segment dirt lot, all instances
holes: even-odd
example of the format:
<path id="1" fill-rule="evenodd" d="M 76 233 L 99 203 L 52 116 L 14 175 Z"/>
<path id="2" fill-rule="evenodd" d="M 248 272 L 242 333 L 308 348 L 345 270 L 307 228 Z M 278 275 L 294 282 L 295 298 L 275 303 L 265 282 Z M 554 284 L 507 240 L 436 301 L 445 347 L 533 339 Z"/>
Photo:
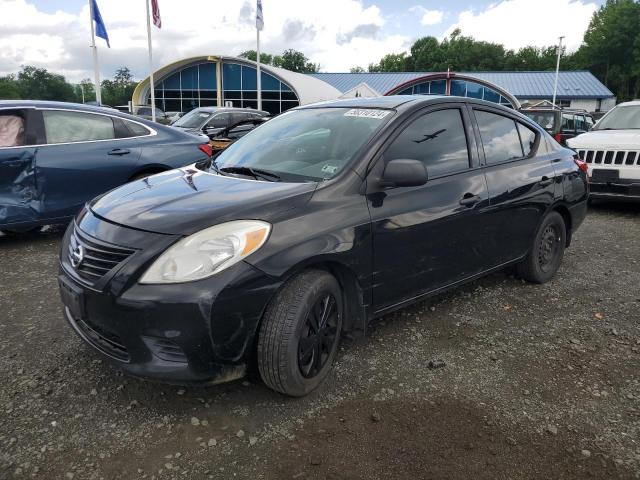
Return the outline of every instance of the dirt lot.
<path id="1" fill-rule="evenodd" d="M 128 378 L 100 360 L 76 338 L 61 316 L 55 274 L 61 232 L 55 230 L 27 238 L 0 238 L 0 478 L 59 479 L 206 478 L 297 479 L 543 479 L 640 478 L 640 206 L 596 205 L 577 234 L 556 280 L 544 286 L 527 285 L 505 271 L 374 322 L 367 338 L 343 344 L 334 373 L 321 389 L 304 399 L 288 399 L 266 390 L 256 379 L 210 388 L 183 388 L 150 383 Z"/>

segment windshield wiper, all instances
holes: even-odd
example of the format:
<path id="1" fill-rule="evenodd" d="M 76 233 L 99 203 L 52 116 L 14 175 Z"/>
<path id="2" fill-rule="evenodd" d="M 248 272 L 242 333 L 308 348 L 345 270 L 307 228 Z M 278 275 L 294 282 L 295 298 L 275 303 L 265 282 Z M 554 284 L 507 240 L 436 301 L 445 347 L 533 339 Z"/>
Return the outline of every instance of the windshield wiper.
<path id="1" fill-rule="evenodd" d="M 244 166 L 230 166 L 228 167 L 222 167 L 217 170 L 221 172 L 237 173 L 243 175 L 249 175 L 257 179 L 261 178 L 268 181 L 280 181 L 280 176 L 272 172 L 265 170 Z"/>

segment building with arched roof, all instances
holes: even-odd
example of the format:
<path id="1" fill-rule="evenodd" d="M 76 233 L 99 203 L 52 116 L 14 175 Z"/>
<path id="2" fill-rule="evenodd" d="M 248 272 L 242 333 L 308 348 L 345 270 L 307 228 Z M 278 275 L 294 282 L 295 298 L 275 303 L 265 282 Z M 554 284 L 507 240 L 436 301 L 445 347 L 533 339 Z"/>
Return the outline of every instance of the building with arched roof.
<path id="1" fill-rule="evenodd" d="M 303 74 L 268 65 L 261 65 L 262 107 L 274 115 L 299 105 L 340 98 L 414 94 L 439 95 L 454 95 L 482 99 L 518 109 L 524 103 L 552 99 L 555 72 L 443 72 L 325 73 Z M 257 108 L 257 75 L 255 62 L 242 58 L 226 56 L 202 56 L 183 59 L 158 69 L 154 74 L 156 106 L 166 111 L 186 111 L 203 106 L 229 106 L 245 108 Z M 588 71 L 559 72 L 557 102 L 560 106 L 584 109 L 590 111 L 606 111 L 615 105 L 615 96 Z M 146 77 L 135 89 L 132 100 L 135 105 L 148 105 L 150 101 L 150 80 Z"/>
<path id="2" fill-rule="evenodd" d="M 218 56 L 203 56 L 184 59 L 158 69 L 154 74 L 156 106 L 166 111 L 186 111 L 203 106 L 231 106 L 243 108 L 257 108 L 257 75 L 255 62 L 241 58 Z M 273 114 L 277 114 L 296 106 L 338 98 L 342 93 L 327 83 L 314 77 L 267 65 L 261 65 L 262 108 Z M 133 105 L 148 105 L 150 101 L 150 80 L 148 76 L 138 84 L 133 94 Z"/>

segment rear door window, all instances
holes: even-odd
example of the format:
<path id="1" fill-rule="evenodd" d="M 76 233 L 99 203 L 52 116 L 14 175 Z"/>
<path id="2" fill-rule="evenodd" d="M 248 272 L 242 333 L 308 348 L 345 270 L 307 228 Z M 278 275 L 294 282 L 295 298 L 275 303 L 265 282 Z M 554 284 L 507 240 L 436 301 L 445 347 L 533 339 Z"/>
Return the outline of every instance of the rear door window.
<path id="1" fill-rule="evenodd" d="M 485 111 L 475 110 L 475 114 L 483 146 L 486 162 L 489 165 L 520 158 L 524 155 L 516 123 L 513 119 L 494 113 Z"/>
<path id="2" fill-rule="evenodd" d="M 70 143 L 101 140 L 109 140 L 115 138 L 115 131 L 113 121 L 110 116 L 81 112 L 58 110 L 42 110 L 46 139 L 48 144 Z"/>
<path id="3" fill-rule="evenodd" d="M 426 114 L 414 121 L 400 133 L 390 146 L 385 154 L 385 160 L 400 159 L 414 159 L 423 162 L 430 177 L 439 176 L 459 172 L 469 168 L 469 155 L 466 134 L 461 112 L 458 108 L 434 111 Z"/>
<path id="4" fill-rule="evenodd" d="M 145 136 L 150 135 L 151 131 L 142 125 L 135 122 L 130 121 L 119 118 L 113 118 L 115 130 L 115 134 L 116 138 L 127 138 Z"/>
<path id="5" fill-rule="evenodd" d="M 531 119 L 547 131 L 553 133 L 555 126 L 555 114 L 553 111 L 549 112 L 529 111 L 525 110 L 521 112 Z"/>
<path id="6" fill-rule="evenodd" d="M 575 122 L 576 132 L 579 133 L 583 133 L 587 131 L 587 127 L 586 125 L 585 116 L 583 115 L 576 115 L 575 118 Z"/>
<path id="7" fill-rule="evenodd" d="M 595 122 L 594 121 L 592 116 L 588 115 L 585 116 L 585 121 L 587 130 L 591 130 Z"/>
<path id="8" fill-rule="evenodd" d="M 562 116 L 562 124 L 561 122 L 562 133 L 571 134 L 575 133 L 576 128 L 575 127 L 575 115 L 573 114 L 563 113 Z"/>
<path id="9" fill-rule="evenodd" d="M 207 128 L 224 128 L 230 125 L 232 120 L 232 113 L 221 113 L 214 116 L 207 124 Z"/>
<path id="10" fill-rule="evenodd" d="M 517 122 L 517 127 L 519 132 L 523 150 L 524 156 L 529 156 L 532 152 L 534 148 L 536 140 L 536 133 L 530 128 L 526 126 L 519 122 Z"/>

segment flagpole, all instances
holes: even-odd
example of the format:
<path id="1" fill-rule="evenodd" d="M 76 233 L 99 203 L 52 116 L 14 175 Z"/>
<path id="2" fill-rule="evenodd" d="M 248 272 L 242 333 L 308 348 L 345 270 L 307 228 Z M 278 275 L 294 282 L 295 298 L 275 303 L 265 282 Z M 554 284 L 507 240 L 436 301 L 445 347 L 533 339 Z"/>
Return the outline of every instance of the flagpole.
<path id="1" fill-rule="evenodd" d="M 91 33 L 92 41 L 91 47 L 93 52 L 94 71 L 95 79 L 95 87 L 96 101 L 98 105 L 101 105 L 101 94 L 100 79 L 98 62 L 97 47 L 95 41 L 94 13 L 93 10 L 93 0 L 89 0 Z"/>
<path id="2" fill-rule="evenodd" d="M 560 35 L 559 40 L 557 58 L 556 71 L 555 75 L 554 88 L 553 93 L 552 108 L 556 108 L 556 100 L 557 88 L 559 72 L 560 60 L 562 48 L 562 41 L 564 37 Z"/>
<path id="3" fill-rule="evenodd" d="M 262 110 L 261 86 L 261 77 L 260 58 L 261 54 L 260 53 L 260 29 L 256 27 L 257 33 L 257 109 Z"/>
<path id="4" fill-rule="evenodd" d="M 152 121 L 154 122 L 156 121 L 155 100 L 154 75 L 153 69 L 152 52 L 151 26 L 150 15 L 150 11 L 149 4 L 150 0 L 145 0 L 146 5 L 147 21 L 148 45 L 150 80 L 151 103 Z"/>

